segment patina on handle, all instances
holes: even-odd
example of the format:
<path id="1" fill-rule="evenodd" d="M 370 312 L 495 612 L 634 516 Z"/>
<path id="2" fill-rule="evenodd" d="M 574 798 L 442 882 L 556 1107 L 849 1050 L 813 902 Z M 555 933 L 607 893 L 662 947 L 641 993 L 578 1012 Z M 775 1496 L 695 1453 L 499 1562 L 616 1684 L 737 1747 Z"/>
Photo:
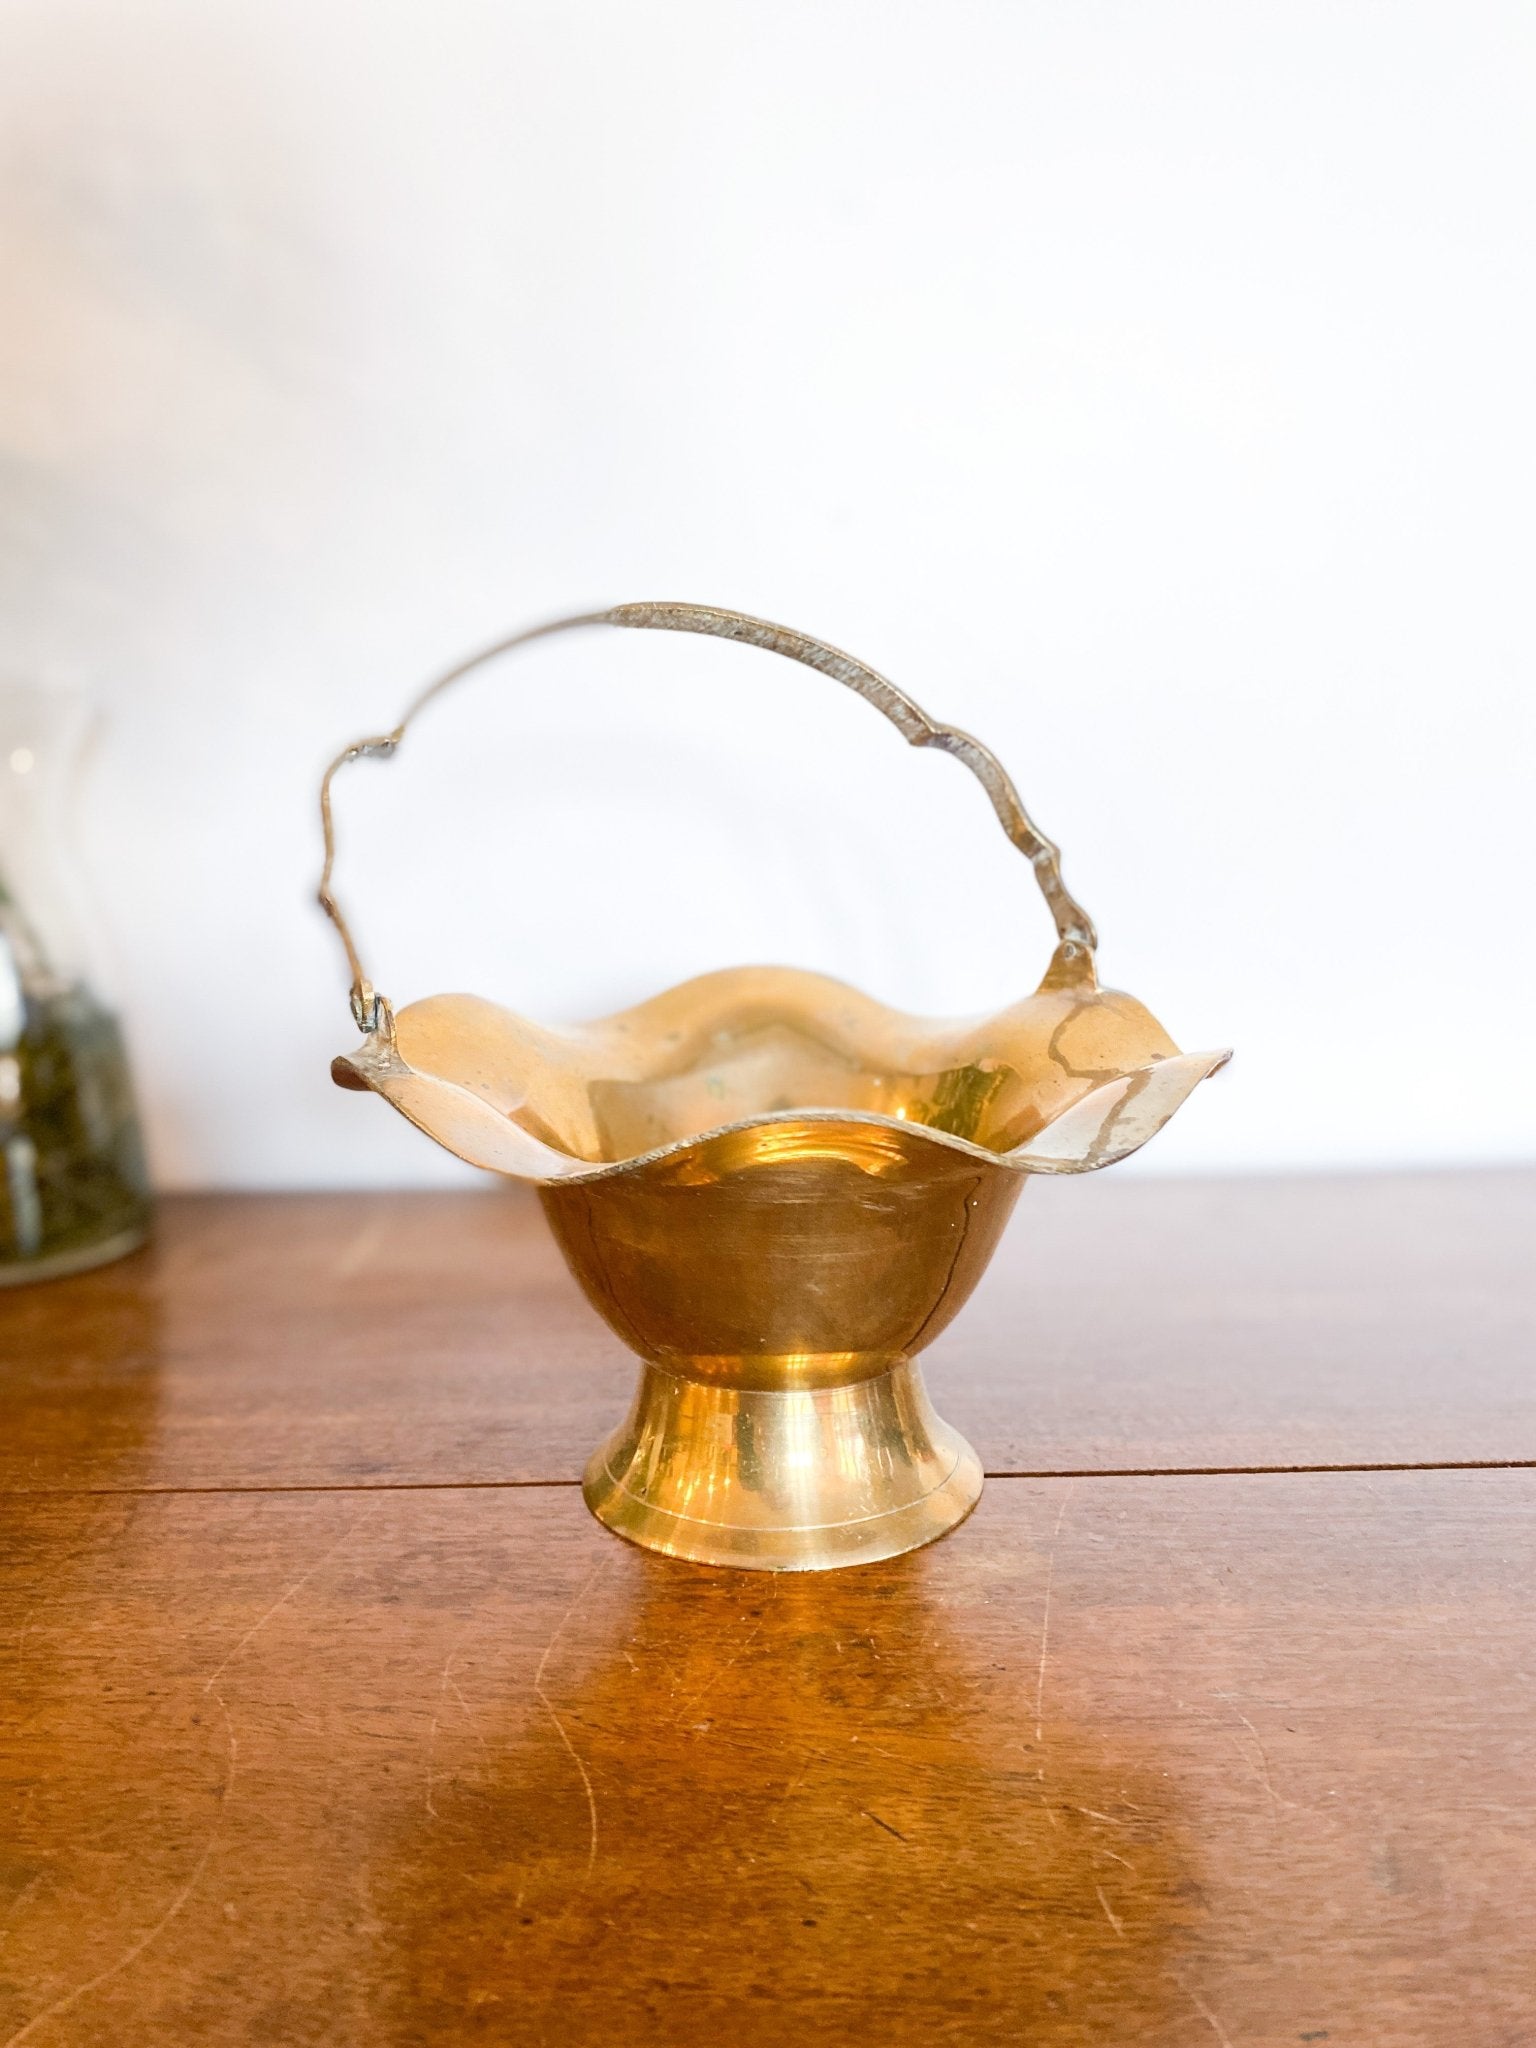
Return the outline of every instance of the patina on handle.
<path id="1" fill-rule="evenodd" d="M 516 648 L 563 631 L 592 625 L 687 632 L 738 641 L 783 655 L 832 678 L 874 704 L 913 746 L 938 748 L 964 763 L 984 787 L 1007 837 L 1029 861 L 1056 928 L 1059 942 L 1053 968 L 1063 979 L 1091 981 L 1096 934 L 1091 920 L 1062 883 L 1059 849 L 1034 825 L 1002 764 L 985 745 L 959 729 L 935 722 L 907 695 L 875 670 L 839 649 L 796 630 L 726 609 L 682 603 L 636 603 L 548 622 L 497 641 L 452 667 L 421 692 L 391 732 L 353 742 L 325 770 L 320 796 L 325 857 L 318 898 L 342 940 L 352 977 L 351 1002 L 354 1018 L 365 1034 L 389 1028 L 389 1006 L 370 983 L 332 885 L 336 846 L 331 790 L 338 770 L 362 757 L 388 758 L 395 752 L 418 713 L 434 698 L 475 669 Z"/>

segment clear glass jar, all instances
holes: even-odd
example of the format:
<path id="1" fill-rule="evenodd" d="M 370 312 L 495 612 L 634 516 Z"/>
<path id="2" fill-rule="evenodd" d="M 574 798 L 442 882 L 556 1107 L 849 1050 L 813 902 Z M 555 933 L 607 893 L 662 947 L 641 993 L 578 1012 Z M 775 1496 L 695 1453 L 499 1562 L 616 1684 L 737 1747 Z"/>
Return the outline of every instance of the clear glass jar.
<path id="1" fill-rule="evenodd" d="M 83 928 L 64 845 L 65 807 L 89 714 L 87 702 L 73 693 L 0 683 L 0 1286 L 81 1270 L 133 1251 L 147 1236 L 151 1209 L 147 1172 L 123 1039 L 116 1017 L 97 995 L 87 967 Z"/>

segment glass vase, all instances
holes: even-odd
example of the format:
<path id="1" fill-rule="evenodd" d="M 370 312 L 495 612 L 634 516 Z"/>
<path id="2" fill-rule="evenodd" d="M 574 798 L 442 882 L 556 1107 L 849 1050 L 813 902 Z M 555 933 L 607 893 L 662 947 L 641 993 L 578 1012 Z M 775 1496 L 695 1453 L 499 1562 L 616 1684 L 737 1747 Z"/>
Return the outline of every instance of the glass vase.
<path id="1" fill-rule="evenodd" d="M 66 855 L 67 800 L 90 715 L 86 701 L 72 693 L 0 683 L 0 1285 L 56 1277 L 120 1257 L 145 1242 L 151 1211 L 148 1177 L 122 1032 L 89 967 L 79 900 Z"/>

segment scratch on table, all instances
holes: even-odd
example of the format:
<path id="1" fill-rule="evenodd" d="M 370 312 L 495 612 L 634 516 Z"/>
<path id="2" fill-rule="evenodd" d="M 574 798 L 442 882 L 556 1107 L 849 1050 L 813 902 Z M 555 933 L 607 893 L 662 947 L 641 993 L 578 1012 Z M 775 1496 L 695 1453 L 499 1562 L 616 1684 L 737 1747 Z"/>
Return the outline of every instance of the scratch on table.
<path id="1" fill-rule="evenodd" d="M 226 1727 L 226 1766 L 213 1825 L 186 1882 L 156 1922 L 110 1964 L 43 2009 L 8 2038 L 2 2048 L 19 2048 L 36 2030 L 66 2013 L 97 1989 L 126 1970 L 143 1955 L 180 1914 L 193 1895 L 220 1840 L 237 1766 L 238 1746 L 226 1704 L 221 1695 L 215 1693 Z"/>
<path id="2" fill-rule="evenodd" d="M 1095 1883 L 1093 1887 L 1106 1919 L 1118 1938 L 1123 1940 L 1125 1936 L 1124 1925 L 1111 1908 L 1102 1889 Z"/>
<path id="3" fill-rule="evenodd" d="M 470 1722 L 470 1731 L 483 1752 L 489 1756 L 489 1748 L 483 1733 L 473 1719 L 473 1709 L 456 1681 L 449 1676 L 445 1665 L 444 1679 L 447 1689 L 451 1691 L 455 1699 L 466 1717 Z M 448 1662 L 452 1662 L 452 1654 Z"/>
<path id="4" fill-rule="evenodd" d="M 1046 1772 L 1043 1753 L 1043 1699 L 1049 1647 L 1049 1633 L 1056 1550 L 1074 1482 L 1068 1480 L 1062 1497 L 1048 1555 L 1035 1702 L 1036 1716 L 1035 1744 L 1039 1758 L 1036 1774 L 1041 1786 L 1043 1811 L 1050 1825 L 1059 1830 L 1060 1823 L 1046 1791 Z"/>
<path id="5" fill-rule="evenodd" d="M 1230 1695 L 1218 1692 L 1214 1696 L 1222 1701 L 1247 1731 L 1259 1756 L 1261 1777 L 1271 1804 L 1272 1817 L 1278 1822 L 1280 1809 L 1284 1807 L 1295 1811 L 1298 1803 L 1281 1796 L 1274 1785 L 1266 1747 L 1253 1723 L 1237 1706 Z"/>
<path id="6" fill-rule="evenodd" d="M 535 1671 L 532 1690 L 544 1708 L 579 1773 L 587 1801 L 589 1818 L 589 1842 L 587 1866 L 583 1883 L 589 1884 L 594 1873 L 599 1841 L 598 1813 L 590 1776 L 544 1688 L 543 1676 L 556 1643 L 609 1565 L 611 1553 L 603 1556 L 561 1617 L 544 1648 Z M 552 1971 L 545 1978 L 544 1996 L 528 2017 L 537 2028 L 540 2044 L 548 2044 L 547 2019 L 549 2008 L 557 1993 L 557 1979 Z M 559 1936 L 571 1917 L 577 1894 L 572 1890 L 552 1926 L 551 1939 Z"/>
<path id="7" fill-rule="evenodd" d="M 1223 2048 L 1233 2048 L 1233 2043 L 1219 2018 L 1185 1979 L 1176 1970 L 1171 1973 L 1199 2015 L 1210 2028 Z"/>
<path id="8" fill-rule="evenodd" d="M 472 1621 L 460 1634 L 458 1639 L 448 1651 L 440 1677 L 439 1692 L 439 1710 L 431 1716 L 427 1748 L 425 1806 L 429 1817 L 438 1818 L 434 1795 L 436 1782 L 435 1759 L 437 1740 L 441 1724 L 441 1704 L 450 1691 L 470 1725 L 470 1730 L 484 1755 L 491 1755 L 483 1733 L 473 1719 L 473 1709 L 453 1675 L 453 1667 L 474 1625 Z"/>
<path id="9" fill-rule="evenodd" d="M 535 1691 L 579 1774 L 584 1791 L 589 1813 L 589 1846 L 585 1879 L 590 1880 L 595 1868 L 599 1841 L 599 1817 L 593 1786 L 586 1764 L 572 1742 L 564 1725 L 542 1686 L 536 1682 Z"/>
<path id="10" fill-rule="evenodd" d="M 555 1646 L 564 1630 L 579 1610 L 610 1561 L 605 1555 L 585 1581 L 555 1627 L 544 1648 L 535 1671 L 532 1690 L 542 1705 L 579 1774 L 587 1803 L 589 1818 L 589 1842 L 586 1876 L 588 1882 L 594 1872 L 599 1842 L 599 1819 L 594 1790 L 587 1766 L 575 1747 L 543 1684 L 544 1674 Z"/>
<path id="11" fill-rule="evenodd" d="M 301 1576 L 292 1583 L 246 1631 L 222 1660 L 203 1686 L 204 1695 L 210 1692 L 217 1681 L 254 1638 L 281 1609 L 289 1603 L 350 1539 L 359 1527 L 377 1511 L 379 1504 L 376 1500 L 361 1511 L 341 1534 Z"/>
<path id="12" fill-rule="evenodd" d="M 812 1763 L 818 1759 L 814 1757 L 802 1761 L 802 1767 L 787 1780 L 775 1805 L 781 1807 L 803 1784 L 809 1775 Z"/>
<path id="13" fill-rule="evenodd" d="M 438 1716 L 433 1715 L 430 1726 L 427 1749 L 427 1758 L 425 1778 L 425 1808 L 427 1815 L 435 1820 L 438 1816 L 433 1797 L 435 1779 L 434 1774 L 435 1749 L 439 1723 Z"/>
<path id="14" fill-rule="evenodd" d="M 1074 1482 L 1068 1481 L 1061 1502 L 1049 1552 L 1043 1610 L 1036 1696 L 1036 1742 L 1038 1746 L 1043 1740 L 1043 1697 L 1049 1646 L 1049 1632 L 1056 1549 Z"/>
<path id="15" fill-rule="evenodd" d="M 673 1717 L 673 1724 L 680 1727 L 686 1714 L 694 1713 L 716 1687 L 721 1679 L 746 1653 L 765 1627 L 768 1617 L 766 1607 L 729 1657 L 719 1661 L 701 1687 L 676 1708 Z M 769 1601 L 776 1601 L 779 1594 L 779 1575 L 773 1575 L 769 1591 Z"/>
<path id="16" fill-rule="evenodd" d="M 876 1814 L 866 1809 L 860 1809 L 861 1816 L 868 1819 L 875 1825 L 905 1844 L 908 1839 L 902 1832 Z"/>

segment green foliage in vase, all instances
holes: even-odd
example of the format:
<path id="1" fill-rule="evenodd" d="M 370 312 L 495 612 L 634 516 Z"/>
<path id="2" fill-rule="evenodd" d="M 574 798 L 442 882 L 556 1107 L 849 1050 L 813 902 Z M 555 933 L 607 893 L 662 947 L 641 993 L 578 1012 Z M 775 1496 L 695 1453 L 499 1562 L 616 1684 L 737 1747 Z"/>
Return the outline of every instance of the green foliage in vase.
<path id="1" fill-rule="evenodd" d="M 86 1257 L 93 1248 L 144 1234 L 150 1207 L 148 1180 L 122 1036 L 116 1020 L 83 986 L 52 983 L 21 971 L 21 947 L 12 944 L 12 918 L 0 921 L 0 967 L 10 999 L 11 1025 L 0 1053 L 0 1278 L 22 1278 L 32 1267 Z"/>

